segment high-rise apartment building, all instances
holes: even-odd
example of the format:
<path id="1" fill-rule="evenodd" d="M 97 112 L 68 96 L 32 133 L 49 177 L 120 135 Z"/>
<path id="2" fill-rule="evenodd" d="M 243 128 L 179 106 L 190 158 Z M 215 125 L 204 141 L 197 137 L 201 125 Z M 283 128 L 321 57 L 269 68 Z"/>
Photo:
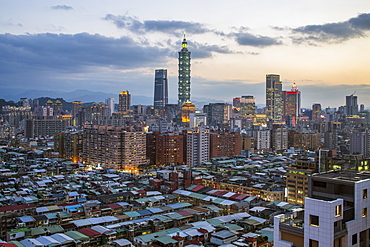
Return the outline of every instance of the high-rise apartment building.
<path id="1" fill-rule="evenodd" d="M 242 144 L 242 138 L 239 132 L 220 132 L 222 131 L 215 133 L 210 133 L 210 158 L 221 157 L 228 157 L 232 156 L 239 155 L 241 154 Z"/>
<path id="2" fill-rule="evenodd" d="M 168 102 L 168 85 L 167 70 L 165 69 L 158 69 L 160 70 L 155 70 L 155 77 L 154 96 L 154 108 L 157 109 L 163 109 Z"/>
<path id="3" fill-rule="evenodd" d="M 119 95 L 119 99 L 118 112 L 122 113 L 126 112 L 130 110 L 131 100 L 131 94 L 130 96 L 129 91 L 121 91 Z"/>
<path id="4" fill-rule="evenodd" d="M 82 158 L 83 162 L 105 166 L 103 167 L 118 169 L 128 171 L 134 173 L 137 171 L 139 165 L 147 163 L 146 154 L 146 133 L 141 130 L 130 129 L 125 127 L 119 127 L 104 125 L 99 126 L 85 127 L 83 134 L 83 149 Z"/>
<path id="5" fill-rule="evenodd" d="M 282 122 L 283 118 L 283 112 L 282 91 L 282 83 L 280 80 L 280 76 L 278 75 L 273 74 L 270 74 L 266 75 L 266 113 L 267 119 L 268 119 L 274 123 L 281 122 Z"/>
<path id="6" fill-rule="evenodd" d="M 190 84 L 191 86 L 190 77 L 190 71 L 191 73 L 190 66 L 191 66 L 190 62 L 191 58 L 190 57 L 191 53 L 187 48 L 187 42 L 185 36 L 185 32 L 184 34 L 184 38 L 182 44 L 182 48 L 180 52 L 179 53 L 179 62 L 178 66 L 179 70 L 178 72 L 179 74 L 178 81 L 179 79 L 178 86 L 178 104 L 181 105 L 185 103 L 190 100 Z"/>
<path id="7" fill-rule="evenodd" d="M 110 97 L 105 100 L 105 104 L 109 107 L 109 116 L 112 116 L 113 112 L 114 114 L 115 103 L 115 99 Z"/>
<path id="8" fill-rule="evenodd" d="M 350 153 L 353 154 L 361 154 L 365 156 L 366 157 L 370 157 L 370 131 L 367 129 L 363 130 L 365 131 L 356 130 L 351 133 L 350 138 Z"/>
<path id="9" fill-rule="evenodd" d="M 78 113 L 82 110 L 83 106 L 83 102 L 79 101 L 76 101 L 72 102 L 72 117 L 75 118 L 76 118 Z"/>
<path id="10" fill-rule="evenodd" d="M 73 162 L 77 162 L 81 160 L 80 156 L 82 153 L 83 134 L 82 130 L 77 131 L 75 130 L 66 130 L 68 131 L 64 131 L 60 132 L 54 136 L 54 148 L 55 152 L 58 152 L 58 157 L 60 158 L 64 158 L 72 160 Z"/>
<path id="11" fill-rule="evenodd" d="M 312 119 L 313 121 L 317 121 L 321 120 L 322 109 L 321 108 L 321 104 L 313 104 L 312 107 Z"/>
<path id="12" fill-rule="evenodd" d="M 288 149 L 288 129 L 281 124 L 275 124 L 272 126 L 271 137 L 271 147 L 273 151 L 283 150 Z"/>
<path id="13" fill-rule="evenodd" d="M 198 127 L 196 130 L 188 131 L 186 133 L 186 164 L 190 166 L 196 166 L 209 161 L 209 138 L 210 140 L 209 130 L 206 129 L 202 127 Z"/>
<path id="14" fill-rule="evenodd" d="M 274 217 L 274 246 L 279 247 L 303 246 L 326 247 L 336 247 L 369 246 L 370 242 L 370 231 L 369 226 L 370 222 L 369 207 L 370 203 L 369 199 L 370 177 L 370 173 L 347 170 L 338 170 L 325 173 L 312 174 L 309 178 L 308 184 L 309 190 L 308 197 L 305 198 L 303 215 L 297 212 L 287 217 L 282 214 Z"/>
<path id="15" fill-rule="evenodd" d="M 248 130 L 247 133 L 249 136 L 254 138 L 254 140 L 253 145 L 254 143 L 253 149 L 256 151 L 271 151 L 271 131 L 267 129 L 263 129 L 265 130 Z"/>
<path id="16" fill-rule="evenodd" d="M 147 134 L 147 157 L 150 161 L 151 164 L 160 165 L 179 164 L 183 164 L 185 161 L 185 135 L 182 134 L 154 132 Z"/>
<path id="17" fill-rule="evenodd" d="M 353 116 L 358 115 L 358 109 L 357 96 L 354 96 L 353 94 L 349 96 L 346 96 L 346 115 L 349 116 Z"/>

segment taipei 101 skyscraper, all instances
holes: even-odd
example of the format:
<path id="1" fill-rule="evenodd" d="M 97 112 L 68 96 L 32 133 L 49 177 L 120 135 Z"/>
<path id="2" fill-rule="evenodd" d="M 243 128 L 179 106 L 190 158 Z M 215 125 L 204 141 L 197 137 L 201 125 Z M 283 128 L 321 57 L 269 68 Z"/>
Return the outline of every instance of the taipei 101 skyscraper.
<path id="1" fill-rule="evenodd" d="M 186 33 L 184 31 L 184 36 L 182 44 L 182 48 L 180 52 L 179 53 L 179 63 L 178 65 L 179 69 L 178 96 L 178 103 L 180 106 L 187 102 L 188 101 L 190 101 L 190 83 L 191 85 L 190 78 L 190 55 L 192 53 L 188 51 L 187 46 L 187 42 L 185 36 Z"/>

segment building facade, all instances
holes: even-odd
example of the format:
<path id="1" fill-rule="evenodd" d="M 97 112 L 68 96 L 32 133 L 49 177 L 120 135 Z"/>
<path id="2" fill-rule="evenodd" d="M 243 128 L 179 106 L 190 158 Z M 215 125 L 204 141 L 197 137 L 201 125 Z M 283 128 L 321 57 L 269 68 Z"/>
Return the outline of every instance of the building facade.
<path id="1" fill-rule="evenodd" d="M 304 215 L 300 218 L 293 214 L 288 218 L 283 215 L 274 216 L 274 246 L 278 247 L 305 246 L 346 247 L 352 247 L 369 246 L 370 242 L 370 231 L 369 227 L 370 221 L 368 210 L 370 203 L 369 199 L 370 175 L 365 172 L 336 170 L 331 172 L 315 174 L 309 177 L 309 195 L 305 199 L 305 203 Z"/>
<path id="2" fill-rule="evenodd" d="M 130 128 L 101 125 L 99 126 L 85 127 L 83 135 L 83 149 L 82 158 L 83 162 L 115 169 L 124 170 L 133 173 L 137 171 L 139 165 L 147 163 L 146 154 L 146 134 L 143 130 L 128 129 Z"/>
<path id="3" fill-rule="evenodd" d="M 196 166 L 209 161 L 209 141 L 210 137 L 209 130 L 206 129 L 202 127 L 198 127 L 198 128 L 186 132 L 186 164 L 190 166 Z"/>
<path id="4" fill-rule="evenodd" d="M 216 133 L 210 133 L 210 146 L 209 150 L 210 154 L 210 158 L 221 157 L 227 157 L 241 154 L 242 144 L 242 138 L 240 134 L 241 133 L 233 132 L 220 132 Z"/>
<path id="5" fill-rule="evenodd" d="M 232 105 L 228 103 L 209 103 L 208 105 L 204 105 L 203 110 L 203 112 L 207 114 L 208 120 L 208 125 L 211 126 L 216 126 L 221 127 L 229 125 L 229 122 L 232 111 Z"/>
<path id="6" fill-rule="evenodd" d="M 180 164 L 185 164 L 185 135 L 172 133 L 166 133 L 154 132 L 147 134 L 147 157 L 151 164 L 159 165 Z"/>

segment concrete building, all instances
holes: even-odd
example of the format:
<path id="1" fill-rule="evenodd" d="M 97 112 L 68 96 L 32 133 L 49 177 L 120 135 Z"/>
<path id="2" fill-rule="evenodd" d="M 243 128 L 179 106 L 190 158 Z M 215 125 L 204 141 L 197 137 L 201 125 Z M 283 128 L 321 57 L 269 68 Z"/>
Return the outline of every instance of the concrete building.
<path id="1" fill-rule="evenodd" d="M 76 131 L 72 130 L 74 131 L 64 131 L 60 132 L 54 136 L 54 151 L 59 153 L 59 158 L 62 158 L 69 159 L 76 163 L 81 160 L 82 149 L 83 135 L 82 131 Z"/>
<path id="2" fill-rule="evenodd" d="M 130 110 L 131 100 L 131 96 L 129 92 L 130 91 L 121 91 L 119 95 L 119 99 L 118 112 L 124 113 Z"/>
<path id="3" fill-rule="evenodd" d="M 203 110 L 203 112 L 207 114 L 208 118 L 208 125 L 211 126 L 217 126 L 219 127 L 228 126 L 229 124 L 230 117 L 232 113 L 232 105 L 228 103 L 209 103 L 208 105 L 204 105 Z"/>
<path id="4" fill-rule="evenodd" d="M 110 97 L 105 100 L 105 104 L 108 106 L 110 111 L 109 112 L 109 116 L 112 116 L 113 112 L 114 114 L 115 108 L 115 99 Z"/>
<path id="5" fill-rule="evenodd" d="M 210 158 L 221 157 L 227 157 L 241 154 L 242 142 L 242 138 L 240 134 L 241 133 L 231 132 L 220 132 L 222 131 L 215 133 L 210 133 L 210 145 L 209 150 L 210 154 Z"/>
<path id="6" fill-rule="evenodd" d="M 52 117 L 40 117 L 42 118 L 27 119 L 23 121 L 24 125 L 25 137 L 29 138 L 40 137 L 53 136 L 57 133 L 64 131 L 68 128 L 67 127 L 71 125 L 71 119 L 63 119 Z"/>
<path id="7" fill-rule="evenodd" d="M 182 134 L 168 133 L 153 132 L 147 134 L 147 148 L 146 153 L 149 160 L 151 164 L 159 165 L 180 164 L 185 163 L 185 135 Z"/>
<path id="8" fill-rule="evenodd" d="M 123 127 L 119 127 L 103 125 L 99 126 L 85 127 L 83 137 L 83 151 L 82 156 L 83 162 L 127 171 L 133 173 L 137 171 L 139 165 L 147 163 L 146 154 L 146 136 L 145 132 L 141 130 L 130 129 Z"/>
<path id="9" fill-rule="evenodd" d="M 365 156 L 366 157 L 370 157 L 370 133 L 368 129 L 367 129 L 363 131 L 354 131 L 350 136 L 350 153 L 353 154 L 361 154 Z"/>
<path id="10" fill-rule="evenodd" d="M 209 161 L 209 141 L 210 137 L 209 130 L 208 130 L 203 127 L 199 127 L 194 130 L 187 131 L 186 134 L 186 164 L 190 166 L 196 166 Z"/>
<path id="11" fill-rule="evenodd" d="M 207 124 L 207 114 L 205 113 L 200 113 L 194 112 L 196 113 L 191 113 L 189 114 L 190 120 L 190 128 L 195 128 L 201 126 L 201 125 L 206 126 Z"/>
<path id="12" fill-rule="evenodd" d="M 370 178 L 370 174 L 365 172 L 349 171 L 338 170 L 319 174 L 315 174 L 309 178 L 309 197 L 305 197 L 305 207 L 303 217 L 299 217 L 299 213 L 295 212 L 291 216 L 279 215 L 274 218 L 274 246 L 279 247 L 290 247 L 294 246 L 301 247 L 317 246 L 334 247 L 352 247 L 369 246 L 369 232 L 370 218 L 368 214 L 368 210 L 370 203 L 369 198 Z"/>

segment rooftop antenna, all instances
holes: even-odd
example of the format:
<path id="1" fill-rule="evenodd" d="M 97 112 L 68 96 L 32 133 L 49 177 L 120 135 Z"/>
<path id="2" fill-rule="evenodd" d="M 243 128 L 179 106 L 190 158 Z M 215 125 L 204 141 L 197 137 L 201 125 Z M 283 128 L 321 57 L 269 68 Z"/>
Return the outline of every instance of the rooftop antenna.
<path id="1" fill-rule="evenodd" d="M 356 92 L 355 90 L 354 93 L 349 96 L 353 96 Z"/>

